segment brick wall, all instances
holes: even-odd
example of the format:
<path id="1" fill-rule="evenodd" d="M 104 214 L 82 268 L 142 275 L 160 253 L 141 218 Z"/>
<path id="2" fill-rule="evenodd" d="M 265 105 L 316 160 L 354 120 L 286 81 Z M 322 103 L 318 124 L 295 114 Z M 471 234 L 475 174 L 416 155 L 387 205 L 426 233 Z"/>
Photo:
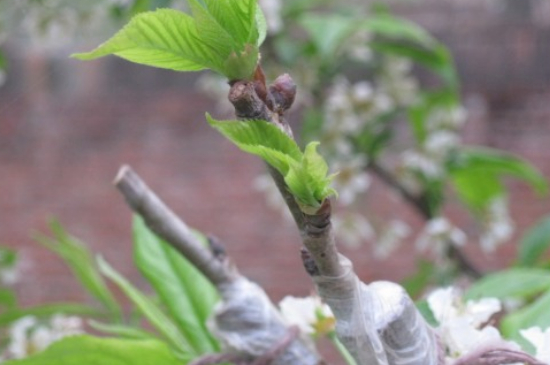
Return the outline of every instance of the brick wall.
<path id="1" fill-rule="evenodd" d="M 131 264 L 130 213 L 110 182 L 121 164 L 128 163 L 192 226 L 220 237 L 244 273 L 265 287 L 275 300 L 286 294 L 306 295 L 312 287 L 299 262 L 297 231 L 266 207 L 263 196 L 252 189 L 251 182 L 264 168 L 257 159 L 239 152 L 206 125 L 203 112 L 216 110 L 211 101 L 193 92 L 194 76 L 149 69 L 115 60 L 82 63 L 72 60 L 53 60 L 12 47 L 10 54 L 12 67 L 8 84 L 0 92 L 0 242 L 20 249 L 29 263 L 18 289 L 24 305 L 54 301 L 83 299 L 83 293 L 69 273 L 54 256 L 32 241 L 32 233 L 44 231 L 49 217 L 56 216 L 71 232 L 85 241 L 140 287 L 145 284 Z M 549 44 L 550 29 L 544 15 L 530 8 L 513 11 L 495 7 L 493 2 L 432 0 L 398 5 L 397 11 L 424 25 L 451 46 L 463 81 L 465 101 L 472 115 L 464 136 L 468 141 L 509 150 L 531 160 L 549 177 L 550 171 L 547 147 L 550 136 Z M 409 246 L 401 248 L 389 262 L 378 262 L 371 258 L 367 250 L 350 252 L 363 280 L 385 279 L 400 280 L 412 271 L 416 259 Z M 513 215 L 520 231 L 549 211 L 550 201 L 535 197 L 524 185 L 513 182 L 512 186 Z M 475 247 L 468 251 L 481 266 L 496 268 L 510 261 L 515 249 L 511 242 L 489 258 L 480 258 Z M 385 215 L 403 211 L 399 200 L 388 204 L 386 199 L 373 199 Z M 453 207 L 453 213 L 471 232 L 474 223 Z M 385 187 L 375 182 L 372 196 L 387 196 Z M 408 212 L 413 222 L 418 219 Z"/>

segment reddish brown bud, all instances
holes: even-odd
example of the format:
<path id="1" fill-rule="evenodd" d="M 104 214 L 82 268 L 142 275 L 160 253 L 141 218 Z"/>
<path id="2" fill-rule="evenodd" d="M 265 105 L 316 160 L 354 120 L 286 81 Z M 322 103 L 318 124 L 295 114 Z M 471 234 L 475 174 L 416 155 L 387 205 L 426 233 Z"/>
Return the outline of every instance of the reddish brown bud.
<path id="1" fill-rule="evenodd" d="M 292 105 L 295 99 L 296 92 L 297 86 L 289 75 L 285 73 L 276 78 L 274 82 L 269 87 L 270 94 L 271 94 L 274 105 L 273 111 L 281 113 L 289 109 Z"/>

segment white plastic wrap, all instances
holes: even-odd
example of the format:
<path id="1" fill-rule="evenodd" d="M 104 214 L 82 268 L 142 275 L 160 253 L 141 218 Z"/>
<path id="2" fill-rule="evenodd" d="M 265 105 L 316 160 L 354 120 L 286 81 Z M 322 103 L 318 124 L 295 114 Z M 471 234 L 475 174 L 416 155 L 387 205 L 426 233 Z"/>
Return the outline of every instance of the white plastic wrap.
<path id="1" fill-rule="evenodd" d="M 331 308 L 337 320 L 336 331 L 339 339 L 350 352 L 359 365 L 438 365 L 439 359 L 439 347 L 435 333 L 425 321 L 410 298 L 401 286 L 394 283 L 381 281 L 367 285 L 359 281 L 353 270 L 352 265 L 348 259 L 341 257 L 341 263 L 346 269 L 345 274 L 339 277 L 333 277 L 313 276 L 318 292 L 321 297 Z"/>
<path id="2" fill-rule="evenodd" d="M 242 277 L 219 288 L 222 298 L 221 303 L 216 307 L 214 315 L 209 324 L 212 331 L 221 340 L 228 350 L 256 357 L 263 355 L 278 345 L 288 334 L 288 330 L 279 313 L 262 289 L 257 285 Z M 271 363 L 275 365 L 315 365 L 320 362 L 320 358 L 313 348 L 309 346 L 303 339 L 297 338 Z"/>

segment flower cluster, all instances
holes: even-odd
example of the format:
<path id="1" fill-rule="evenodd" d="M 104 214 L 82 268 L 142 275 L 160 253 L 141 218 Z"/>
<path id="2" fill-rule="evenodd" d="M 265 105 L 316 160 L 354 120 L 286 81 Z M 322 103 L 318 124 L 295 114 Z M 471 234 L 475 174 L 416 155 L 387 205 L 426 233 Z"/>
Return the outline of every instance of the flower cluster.
<path id="1" fill-rule="evenodd" d="M 443 217 L 438 217 L 430 220 L 426 223 L 423 230 L 418 237 L 416 243 L 417 248 L 421 251 L 432 250 L 436 253 L 437 257 L 443 257 L 445 251 L 449 244 L 452 244 L 458 246 L 462 246 L 467 243 L 467 238 L 464 232 L 452 224 L 450 221 Z"/>
<path id="2" fill-rule="evenodd" d="M 400 167 L 402 178 L 407 179 L 415 178 L 419 175 L 428 180 L 439 180 L 443 178 L 446 170 L 444 166 L 451 152 L 457 149 L 461 142 L 461 138 L 459 134 L 460 129 L 466 121 L 466 115 L 465 110 L 461 107 L 440 108 L 432 109 L 425 123 L 426 135 L 419 144 L 413 148 L 405 150 L 401 155 L 401 165 Z"/>
<path id="3" fill-rule="evenodd" d="M 483 231 L 479 241 L 482 249 L 487 252 L 493 251 L 500 244 L 510 239 L 514 231 L 514 224 L 509 214 L 507 202 L 504 197 L 497 197 L 489 203 L 483 217 Z"/>
<path id="4" fill-rule="evenodd" d="M 427 301 L 432 312 L 439 325 L 437 329 L 442 342 L 445 347 L 446 363 L 453 364 L 455 360 L 470 354 L 481 348 L 507 349 L 513 351 L 520 351 L 521 347 L 517 343 L 503 339 L 498 329 L 491 324 L 491 318 L 501 310 L 501 302 L 495 298 L 484 298 L 476 301 L 470 300 L 464 302 L 461 297 L 459 291 L 454 288 L 450 287 L 442 289 L 437 289 L 428 296 Z M 521 331 L 521 335 L 535 347 L 537 359 L 543 362 L 550 363 L 550 327 L 543 332 L 539 327 L 535 327 Z"/>
<path id="5" fill-rule="evenodd" d="M 25 316 L 14 322 L 9 329 L 9 335 L 10 341 L 5 352 L 0 357 L 0 359 L 20 359 L 42 351 L 54 342 L 59 340 L 64 337 L 83 333 L 82 325 L 83 327 L 82 319 L 78 317 L 70 317 L 59 314 L 52 316 L 49 322 L 42 322 L 33 316 Z"/>

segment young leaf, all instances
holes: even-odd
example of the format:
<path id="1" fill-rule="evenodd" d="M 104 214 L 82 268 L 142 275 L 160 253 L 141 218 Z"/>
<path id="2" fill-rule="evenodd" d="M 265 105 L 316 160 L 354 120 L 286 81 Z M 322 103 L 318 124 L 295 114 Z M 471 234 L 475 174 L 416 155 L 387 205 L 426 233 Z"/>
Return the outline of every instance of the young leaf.
<path id="1" fill-rule="evenodd" d="M 43 351 L 33 356 L 20 360 L 6 361 L 4 365 L 43 365 L 47 364 L 66 365 L 85 365 L 110 364 L 154 365 L 158 364 L 169 365 L 179 365 L 183 363 L 174 355 L 166 344 L 157 340 L 132 340 L 112 338 L 99 338 L 85 335 L 68 337 L 56 342 Z"/>
<path id="2" fill-rule="evenodd" d="M 179 353 L 187 355 L 196 355 L 189 344 L 179 330 L 174 324 L 150 298 L 136 288 L 125 278 L 113 268 L 103 259 L 99 256 L 98 261 L 99 267 L 102 273 L 116 284 L 136 306 L 139 310 L 157 330 L 160 334 L 161 333 L 174 349 L 178 350 Z"/>
<path id="3" fill-rule="evenodd" d="M 105 283 L 98 270 L 91 253 L 83 243 L 68 234 L 60 224 L 55 220 L 50 223 L 50 228 L 54 235 L 55 239 L 50 238 L 46 236 L 37 236 L 36 240 L 43 245 L 61 257 L 71 270 L 86 290 L 95 298 L 106 307 L 115 318 L 120 319 L 122 311 L 118 303 Z"/>
<path id="4" fill-rule="evenodd" d="M 210 124 L 244 151 L 259 156 L 283 175 L 285 181 L 289 189 L 304 212 L 312 214 L 317 211 L 323 201 L 330 195 L 336 195 L 336 191 L 329 186 L 333 176 L 327 176 L 328 167 L 324 159 L 317 153 L 316 149 L 319 143 L 313 142 L 306 146 L 305 153 L 301 152 L 295 141 L 274 125 L 265 121 L 216 121 L 207 113 L 206 118 Z"/>
<path id="5" fill-rule="evenodd" d="M 91 52 L 74 54 L 73 57 L 84 60 L 88 60 L 112 54 L 136 63 L 179 71 L 196 71 L 204 69 L 210 69 L 223 75 L 231 80 L 252 78 L 259 58 L 259 45 L 265 36 L 265 24 L 256 0 L 188 0 L 193 16 L 171 9 L 159 9 L 153 12 L 139 13 L 122 29 L 111 38 Z"/>
<path id="6" fill-rule="evenodd" d="M 550 216 L 547 216 L 542 219 L 523 236 L 518 247 L 518 264 L 526 267 L 533 266 L 539 262 L 543 256 L 545 252 L 549 250 L 550 246 Z"/>
<path id="7" fill-rule="evenodd" d="M 72 56 L 81 60 L 90 60 L 112 54 L 136 63 L 179 71 L 195 71 L 214 66 L 214 61 L 217 57 L 213 50 L 209 49 L 200 42 L 194 20 L 187 14 L 171 9 L 160 9 L 154 12 L 147 12 L 138 14 L 123 28 L 111 38 L 91 52 L 74 54 Z"/>
<path id="8" fill-rule="evenodd" d="M 477 299 L 485 297 L 495 297 L 500 299 L 513 298 L 526 299 L 550 288 L 550 271 L 541 269 L 529 268 L 513 268 L 487 275 L 472 285 L 465 294 L 465 298 L 470 299 Z"/>
<path id="9" fill-rule="evenodd" d="M 214 306 L 218 299 L 217 289 L 186 259 L 178 252 L 151 232 L 140 217 L 136 216 L 133 223 L 134 251 L 135 262 L 140 271 L 153 287 L 175 323 L 190 344 L 197 353 L 215 352 L 220 349 L 217 341 L 213 339 L 206 327 L 206 322 L 212 312 Z"/>

